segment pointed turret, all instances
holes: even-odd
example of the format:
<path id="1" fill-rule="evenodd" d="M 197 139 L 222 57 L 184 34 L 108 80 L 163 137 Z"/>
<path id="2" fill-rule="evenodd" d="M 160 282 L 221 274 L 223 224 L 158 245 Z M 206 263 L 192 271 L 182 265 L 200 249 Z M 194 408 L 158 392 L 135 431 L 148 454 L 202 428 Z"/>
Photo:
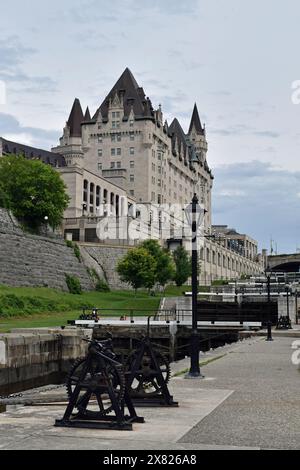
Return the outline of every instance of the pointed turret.
<path id="1" fill-rule="evenodd" d="M 80 102 L 78 98 L 76 98 L 73 104 L 73 105 L 67 124 L 70 130 L 70 137 L 81 137 L 81 123 L 83 122 L 84 118 L 83 112 L 82 109 Z"/>
<path id="2" fill-rule="evenodd" d="M 120 101 L 121 105 L 124 109 L 124 115 L 125 121 L 129 116 L 131 111 L 133 108 L 134 115 L 140 119 L 154 119 L 154 113 L 151 101 L 147 99 L 144 90 L 138 84 L 129 68 L 126 68 L 94 116 L 93 119 L 97 119 L 100 111 L 104 120 L 108 119 L 108 115 L 110 103 L 113 103 L 118 98 Z"/>
<path id="3" fill-rule="evenodd" d="M 91 121 L 91 117 L 89 109 L 89 107 L 87 107 L 84 117 L 84 121 L 87 122 Z"/>
<path id="4" fill-rule="evenodd" d="M 195 104 L 193 112 L 190 126 L 189 130 L 189 134 L 191 134 L 194 128 L 197 134 L 204 135 L 205 135 L 205 130 L 202 126 L 198 111 L 197 106 L 197 104 Z"/>

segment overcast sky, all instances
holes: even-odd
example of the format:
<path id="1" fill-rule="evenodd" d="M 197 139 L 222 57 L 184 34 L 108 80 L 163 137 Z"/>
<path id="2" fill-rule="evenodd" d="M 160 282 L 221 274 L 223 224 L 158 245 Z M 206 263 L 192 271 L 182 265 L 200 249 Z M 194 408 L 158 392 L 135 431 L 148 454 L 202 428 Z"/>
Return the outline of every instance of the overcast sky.
<path id="1" fill-rule="evenodd" d="M 161 102 L 167 120 L 177 116 L 187 131 L 194 102 L 197 102 L 202 121 L 206 123 L 209 146 L 208 162 L 215 175 L 213 222 L 227 224 L 258 239 L 260 246 L 269 248 L 271 237 L 276 241 L 280 252 L 294 252 L 300 245 L 299 205 L 300 201 L 300 106 L 292 103 L 292 84 L 300 78 L 299 46 L 300 42 L 300 0 L 135 0 L 26 0 L 1 1 L 0 60 L 0 79 L 6 84 L 6 103 L 1 102 L 1 84 L 0 89 L 0 135 L 17 141 L 48 148 L 56 144 L 69 113 L 73 100 L 77 97 L 94 112 L 127 65 L 156 107 Z"/>

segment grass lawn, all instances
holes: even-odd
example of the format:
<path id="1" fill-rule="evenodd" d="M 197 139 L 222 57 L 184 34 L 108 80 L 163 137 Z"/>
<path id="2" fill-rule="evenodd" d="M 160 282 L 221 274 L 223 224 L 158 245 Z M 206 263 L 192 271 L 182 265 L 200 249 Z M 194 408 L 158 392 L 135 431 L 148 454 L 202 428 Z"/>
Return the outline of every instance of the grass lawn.
<path id="1" fill-rule="evenodd" d="M 66 325 L 69 320 L 77 319 L 81 313 L 84 306 L 91 308 L 95 307 L 103 309 L 102 316 L 115 316 L 119 317 L 125 314 L 129 315 L 128 310 L 133 309 L 135 315 L 141 315 L 145 316 L 156 311 L 160 303 L 161 295 L 154 296 L 149 296 L 147 292 L 138 292 L 136 297 L 132 291 L 114 291 L 106 293 L 98 292 L 94 291 L 90 292 L 85 292 L 81 295 L 75 295 L 52 289 L 46 288 L 28 288 L 24 287 L 16 288 L 4 286 L 0 286 L 0 332 L 7 332 L 14 328 L 50 327 Z M 192 289 L 188 286 L 184 286 L 179 288 L 175 286 L 168 286 L 163 296 L 179 296 Z"/>
<path id="2" fill-rule="evenodd" d="M 91 308 L 95 307 L 104 309 L 103 315 L 110 316 L 120 316 L 126 314 L 126 309 L 135 309 L 135 315 L 147 315 L 152 311 L 156 311 L 159 305 L 160 297 L 151 297 L 146 292 L 137 293 L 136 298 L 133 292 L 127 291 L 114 291 L 106 293 L 98 292 L 94 291 L 90 292 L 85 292 L 81 295 L 75 295 L 52 289 L 44 288 L 15 288 L 0 286 L 0 332 L 8 331 L 12 328 L 17 328 L 57 326 L 66 325 L 68 320 L 72 320 L 77 319 L 82 312 L 84 306 Z"/>

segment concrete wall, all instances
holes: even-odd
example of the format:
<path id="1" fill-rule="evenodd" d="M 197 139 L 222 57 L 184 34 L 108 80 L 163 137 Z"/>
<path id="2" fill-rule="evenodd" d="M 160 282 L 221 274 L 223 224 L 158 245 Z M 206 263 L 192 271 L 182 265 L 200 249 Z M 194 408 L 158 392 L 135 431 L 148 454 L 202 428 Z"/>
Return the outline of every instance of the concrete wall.
<path id="1" fill-rule="evenodd" d="M 41 384 L 49 383 L 54 380 L 55 381 L 63 380 L 72 362 L 79 357 L 85 356 L 87 344 L 81 340 L 86 334 L 86 330 L 71 330 L 39 329 L 33 330 L 27 329 L 25 330 L 14 330 L 13 333 L 0 335 L 0 390 L 10 392 L 18 390 L 23 390 Z"/>
<path id="2" fill-rule="evenodd" d="M 69 274 L 77 276 L 80 280 L 83 289 L 90 290 L 94 287 L 84 265 L 78 261 L 72 248 L 68 248 L 63 240 L 59 240 L 26 234 L 20 228 L 15 220 L 4 210 L 0 208 L 0 284 L 12 286 L 36 286 L 56 288 L 66 290 L 65 274 Z"/>

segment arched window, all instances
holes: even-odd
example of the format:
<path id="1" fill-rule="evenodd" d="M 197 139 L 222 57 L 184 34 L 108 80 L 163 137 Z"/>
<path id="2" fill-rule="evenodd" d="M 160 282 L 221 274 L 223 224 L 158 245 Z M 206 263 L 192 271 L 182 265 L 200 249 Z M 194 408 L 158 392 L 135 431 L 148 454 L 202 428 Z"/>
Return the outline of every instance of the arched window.
<path id="1" fill-rule="evenodd" d="M 88 201 L 88 181 L 86 180 L 84 180 L 83 189 L 83 202 L 87 203 Z"/>
<path id="2" fill-rule="evenodd" d="M 107 189 L 104 189 L 103 198 L 103 199 L 104 204 L 108 204 L 107 203 L 108 192 Z"/>
<path id="3" fill-rule="evenodd" d="M 90 186 L 90 213 L 93 213 L 94 211 L 94 191 L 95 187 L 94 183 L 91 183 Z"/>
<path id="4" fill-rule="evenodd" d="M 96 207 L 99 207 L 100 205 L 100 199 L 101 189 L 98 185 L 96 188 Z"/>

